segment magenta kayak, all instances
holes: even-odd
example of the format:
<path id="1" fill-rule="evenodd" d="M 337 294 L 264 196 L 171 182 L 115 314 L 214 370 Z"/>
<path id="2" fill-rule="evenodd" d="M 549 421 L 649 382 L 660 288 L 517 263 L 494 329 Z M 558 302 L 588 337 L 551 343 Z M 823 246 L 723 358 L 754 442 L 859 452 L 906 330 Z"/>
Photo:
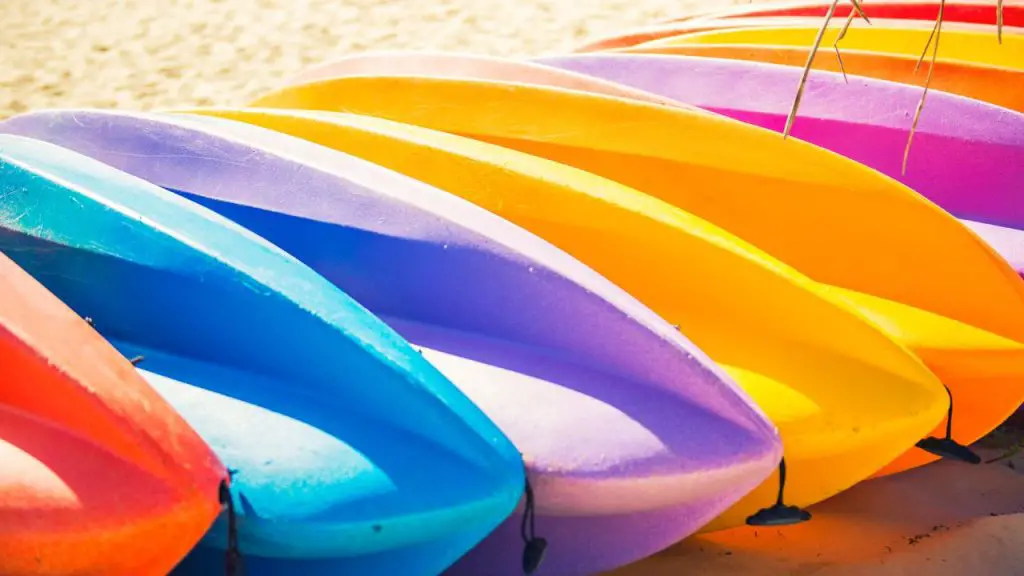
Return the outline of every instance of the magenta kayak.
<path id="1" fill-rule="evenodd" d="M 250 125 L 208 117 L 95 111 L 46 111 L 23 115 L 0 123 L 0 130 L 35 137 L 84 153 L 211 208 L 270 240 L 303 261 L 394 327 L 492 418 L 523 454 L 534 498 L 451 570 L 459 574 L 522 575 L 524 539 L 544 538 L 549 546 L 537 574 L 593 574 L 642 558 L 691 534 L 765 479 L 778 463 L 782 451 L 774 427 L 707 357 L 673 328 L 633 298 L 562 251 L 506 221 L 455 196 L 374 164 L 306 141 Z M 266 574 L 260 559 L 247 557 L 247 575 Z M 309 566 L 292 565 L 295 574 L 312 574 Z M 537 513 L 531 525 L 526 511 Z"/>
<path id="2" fill-rule="evenodd" d="M 922 89 L 915 86 L 851 76 L 845 81 L 842 74 L 812 70 L 791 135 L 839 153 L 903 182 L 960 219 L 1012 229 L 998 235 L 1002 241 L 993 247 L 1017 252 L 999 252 L 1011 262 L 1022 262 L 1022 242 L 1005 241 L 1015 231 L 1024 230 L 1024 197 L 1020 193 L 1024 175 L 1024 114 L 956 95 L 931 90 L 917 127 L 905 174 L 901 173 L 905 147 Z M 598 54 L 583 54 L 540 58 L 539 63 L 622 83 L 779 132 L 783 130 L 802 73 L 799 68 L 765 63 L 681 56 Z"/>

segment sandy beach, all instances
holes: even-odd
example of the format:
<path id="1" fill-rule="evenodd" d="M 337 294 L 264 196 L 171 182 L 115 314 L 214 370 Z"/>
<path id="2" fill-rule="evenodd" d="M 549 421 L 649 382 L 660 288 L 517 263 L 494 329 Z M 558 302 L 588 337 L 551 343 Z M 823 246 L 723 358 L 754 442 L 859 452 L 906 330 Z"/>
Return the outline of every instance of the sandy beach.
<path id="1" fill-rule="evenodd" d="M 689 11 L 700 6 L 732 5 L 732 0 L 583 0 L 575 3 L 562 0 L 446 0 L 438 3 L 419 0 L 99 0 L 45 0 L 22 2 L 0 1 L 0 117 L 37 107 L 76 106 L 139 108 L 220 104 L 238 104 L 278 84 L 283 77 L 327 58 L 370 50 L 456 50 L 495 55 L 536 55 L 570 48 L 589 36 Z"/>
<path id="2" fill-rule="evenodd" d="M 589 37 L 710 6 L 724 6 L 739 2 L 687 0 L 443 0 L 437 3 L 418 0 L 44 0 L 30 2 L 0 0 L 0 118 L 30 109 L 53 107 L 107 107 L 135 109 L 242 103 L 309 65 L 333 57 L 370 50 L 456 50 L 503 56 L 541 55 L 567 49 Z M 806 525 L 776 529 L 745 529 L 692 538 L 656 556 L 614 572 L 615 576 L 744 575 L 886 576 L 890 575 L 939 576 L 1024 574 L 1024 458 L 1018 457 L 975 466 L 944 461 L 896 476 L 867 482 L 812 509 L 814 520 Z M 981 449 L 987 459 L 1000 455 L 999 446 Z"/>
<path id="3" fill-rule="evenodd" d="M 688 575 L 727 576 L 963 576 L 971 574 L 1024 575 L 1024 458 L 1018 457 L 975 466 L 952 462 L 940 462 L 890 477 L 868 481 L 811 508 L 812 522 L 785 528 L 743 528 L 691 538 L 655 556 L 612 573 L 616 576 L 665 576 Z M 978 450 L 985 460 L 999 457 L 1002 451 L 983 447 Z"/>

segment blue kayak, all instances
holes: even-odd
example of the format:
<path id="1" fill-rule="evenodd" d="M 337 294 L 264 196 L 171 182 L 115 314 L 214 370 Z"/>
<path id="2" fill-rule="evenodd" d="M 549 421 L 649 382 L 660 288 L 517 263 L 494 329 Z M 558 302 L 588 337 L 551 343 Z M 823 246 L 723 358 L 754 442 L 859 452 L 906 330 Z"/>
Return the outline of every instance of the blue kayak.
<path id="1" fill-rule="evenodd" d="M 706 356 L 667 323 L 622 290 L 552 245 L 467 201 L 377 165 L 300 139 L 246 124 L 206 117 L 102 111 L 49 111 L 21 116 L 0 124 L 0 130 L 18 130 L 72 148 L 208 206 L 279 245 L 338 285 L 399 331 L 494 420 L 523 453 L 533 491 L 531 512 L 525 506 L 451 570 L 465 575 L 515 575 L 532 566 L 522 540 L 545 539 L 548 548 L 536 574 L 593 574 L 642 558 L 685 538 L 762 481 L 778 463 L 780 447 L 773 428 Z"/>
<path id="2" fill-rule="evenodd" d="M 347 295 L 277 247 L 207 209 L 93 159 L 46 142 L 0 134 L 0 250 L 86 318 L 127 357 L 139 358 L 149 380 L 202 436 L 234 474 L 228 509 L 204 540 L 211 548 L 198 550 L 184 565 L 193 573 L 224 574 L 224 550 L 235 537 L 248 574 L 438 574 L 499 525 L 514 509 L 526 485 L 520 453 L 488 418 L 400 336 Z"/>

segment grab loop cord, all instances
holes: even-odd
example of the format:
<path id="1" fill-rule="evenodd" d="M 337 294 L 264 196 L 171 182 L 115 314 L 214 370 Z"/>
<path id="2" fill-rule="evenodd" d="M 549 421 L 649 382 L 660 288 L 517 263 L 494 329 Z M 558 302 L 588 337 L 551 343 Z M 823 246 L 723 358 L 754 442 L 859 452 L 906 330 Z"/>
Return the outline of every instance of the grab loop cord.
<path id="1" fill-rule="evenodd" d="M 942 458 L 956 460 L 972 464 L 977 464 L 981 463 L 981 458 L 968 447 L 961 444 L 952 439 L 952 426 L 954 405 L 952 391 L 944 384 L 949 400 L 949 406 L 947 412 L 945 438 L 929 437 L 921 440 L 915 445 L 920 449 Z"/>
<path id="2" fill-rule="evenodd" d="M 221 505 L 226 507 L 228 523 L 228 539 L 225 563 L 225 571 L 226 576 L 240 576 L 242 573 L 242 558 L 238 543 L 237 532 L 237 520 L 233 500 L 230 493 L 229 482 L 235 472 L 229 470 L 228 477 L 222 480 L 219 487 L 219 500 Z"/>
<path id="3" fill-rule="evenodd" d="M 779 465 L 779 486 L 776 503 L 770 507 L 762 509 L 745 520 L 748 525 L 759 526 L 778 526 L 796 524 L 811 520 L 811 514 L 797 506 L 787 506 L 784 502 L 784 494 L 787 476 L 785 458 L 782 458 Z"/>
<path id="4" fill-rule="evenodd" d="M 784 494 L 786 479 L 786 467 L 785 460 L 783 457 L 780 461 L 779 470 L 780 479 L 776 505 L 780 506 L 784 505 Z"/>
<path id="5" fill-rule="evenodd" d="M 138 366 L 141 362 L 145 360 L 145 357 L 141 355 L 129 359 L 129 362 L 134 366 Z M 94 321 L 91 317 L 83 317 L 84 322 L 89 326 L 95 329 L 95 325 Z"/>
<path id="6" fill-rule="evenodd" d="M 525 545 L 522 558 L 522 567 L 525 574 L 531 574 L 538 569 L 544 558 L 547 546 L 547 540 L 535 536 L 535 507 L 534 494 L 528 478 L 525 483 L 525 502 L 521 525 L 521 536 Z"/>

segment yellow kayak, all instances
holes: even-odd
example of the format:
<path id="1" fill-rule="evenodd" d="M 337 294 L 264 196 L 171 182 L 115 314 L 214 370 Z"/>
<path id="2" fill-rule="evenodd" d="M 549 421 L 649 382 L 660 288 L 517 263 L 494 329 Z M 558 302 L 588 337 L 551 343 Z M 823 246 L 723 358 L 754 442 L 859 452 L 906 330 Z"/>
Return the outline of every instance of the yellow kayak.
<path id="1" fill-rule="evenodd" d="M 890 462 L 941 421 L 948 404 L 943 387 L 915 356 L 883 334 L 874 324 L 834 300 L 821 286 L 738 238 L 686 212 L 615 182 L 551 161 L 469 139 L 366 116 L 289 110 L 205 109 L 194 112 L 247 122 L 291 134 L 367 159 L 459 195 L 543 237 L 617 283 L 679 328 L 730 373 L 779 427 L 788 467 L 785 503 L 806 506 L 842 491 Z M 704 530 L 732 527 L 776 500 L 779 479 L 777 473 Z"/>
<path id="2" fill-rule="evenodd" d="M 979 63 L 1024 71 L 1024 34 L 1004 34 L 1001 43 L 997 41 L 994 32 L 948 28 L 944 25 L 939 44 L 937 57 L 948 60 Z M 684 34 L 638 44 L 637 48 L 655 48 L 682 45 L 709 44 L 750 44 L 812 47 L 821 23 L 798 26 L 774 26 L 724 29 Z M 839 43 L 841 48 L 912 56 L 917 57 L 923 52 L 931 32 L 931 27 L 875 27 L 858 22 Z M 845 21 L 835 20 L 828 26 L 821 45 L 831 48 Z"/>
<path id="3" fill-rule="evenodd" d="M 652 195 L 730 231 L 819 282 L 843 289 L 841 295 L 855 306 L 886 318 L 887 333 L 918 354 L 951 390 L 960 411 L 951 431 L 958 442 L 971 443 L 990 432 L 1018 408 L 1024 389 L 1024 282 L 990 247 L 945 211 L 898 182 L 851 160 L 796 139 L 782 139 L 778 134 L 713 114 L 551 88 L 484 81 L 409 77 L 360 77 L 289 87 L 262 97 L 254 105 L 347 111 L 377 116 L 495 143 L 589 171 Z M 891 473 L 935 459 L 924 450 L 912 450 L 884 470 Z"/>

